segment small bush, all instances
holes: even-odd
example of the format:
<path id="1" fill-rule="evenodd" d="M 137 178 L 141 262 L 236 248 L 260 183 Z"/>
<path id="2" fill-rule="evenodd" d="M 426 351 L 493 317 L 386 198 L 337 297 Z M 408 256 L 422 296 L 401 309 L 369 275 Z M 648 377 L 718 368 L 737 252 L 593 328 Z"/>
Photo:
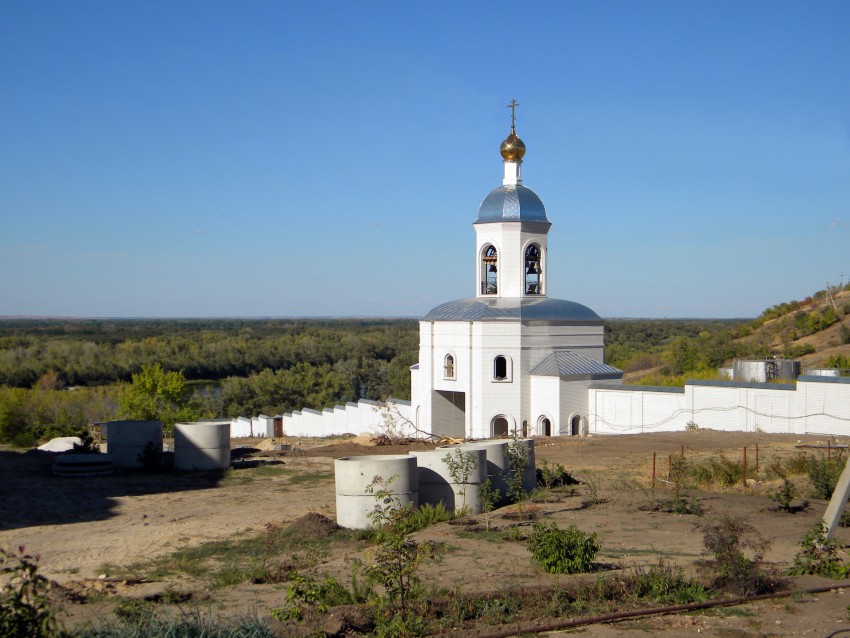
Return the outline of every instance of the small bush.
<path id="1" fill-rule="evenodd" d="M 704 548 L 714 557 L 705 563 L 704 569 L 711 577 L 713 586 L 724 591 L 746 596 L 771 592 L 779 585 L 780 581 L 773 572 L 767 570 L 763 565 L 763 557 L 770 544 L 753 526 L 744 520 L 723 514 L 716 522 L 703 524 L 698 526 L 703 535 Z"/>
<path id="2" fill-rule="evenodd" d="M 38 573 L 38 557 L 26 553 L 22 546 L 15 551 L 8 551 L 0 548 L 0 581 L 4 582 L 0 592 L 0 636 L 25 636 L 29 638 L 51 638 L 65 635 L 61 630 L 55 617 L 55 612 L 49 600 L 50 583 L 46 578 Z"/>
<path id="3" fill-rule="evenodd" d="M 786 477 L 782 477 L 782 484 L 774 491 L 768 493 L 768 497 L 772 500 L 776 502 L 779 509 L 787 512 L 791 512 L 791 502 L 798 494 L 798 490 L 794 484 Z"/>
<path id="4" fill-rule="evenodd" d="M 811 486 L 811 494 L 813 498 L 830 499 L 843 469 L 845 464 L 842 453 L 830 458 L 820 453 L 817 457 L 813 456 L 808 458 L 807 467 L 807 473 Z"/>
<path id="5" fill-rule="evenodd" d="M 554 522 L 549 525 L 534 523 L 532 527 L 532 532 L 528 542 L 528 547 L 534 561 L 549 573 L 580 573 L 588 571 L 600 548 L 596 533 L 586 534 L 573 525 L 562 531 Z"/>
<path id="6" fill-rule="evenodd" d="M 638 566 L 624 580 L 632 596 L 640 600 L 650 600 L 655 603 L 666 604 L 684 604 L 703 601 L 708 599 L 708 592 L 704 586 L 686 577 L 682 568 L 673 566 L 669 563 L 660 560 L 648 569 Z"/>
<path id="7" fill-rule="evenodd" d="M 417 509 L 410 511 L 410 531 L 417 531 L 438 523 L 447 521 L 454 518 L 454 514 L 446 509 L 443 503 L 440 502 L 435 505 L 428 503 L 423 504 Z"/>
<path id="8" fill-rule="evenodd" d="M 833 539 L 827 540 L 827 525 L 822 521 L 818 521 L 815 525 L 803 538 L 801 551 L 795 555 L 794 564 L 789 571 L 789 575 L 797 575 L 812 574 L 835 579 L 846 579 L 850 573 L 850 568 L 838 557 L 838 543 Z"/>

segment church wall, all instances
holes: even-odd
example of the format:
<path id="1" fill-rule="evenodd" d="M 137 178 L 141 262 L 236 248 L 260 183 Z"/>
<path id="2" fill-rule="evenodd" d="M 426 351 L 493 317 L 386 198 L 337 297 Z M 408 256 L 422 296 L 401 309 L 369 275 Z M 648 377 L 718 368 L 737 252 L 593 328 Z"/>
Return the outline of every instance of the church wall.
<path id="1" fill-rule="evenodd" d="M 562 418 L 561 406 L 559 401 L 560 381 L 559 377 L 543 376 L 532 376 L 530 381 L 531 393 L 529 419 L 530 431 L 535 435 L 542 435 L 538 428 L 540 417 L 544 416 L 550 420 L 553 434 L 557 434 Z"/>
<path id="2" fill-rule="evenodd" d="M 604 327 L 600 325 L 578 325 L 574 324 L 556 325 L 540 322 L 523 324 L 523 347 L 529 355 L 529 369 L 533 369 L 538 364 L 555 349 L 566 349 L 574 351 L 582 355 L 602 362 L 604 355 Z"/>
<path id="3" fill-rule="evenodd" d="M 471 436 L 478 438 L 485 438 L 491 435 L 491 420 L 498 415 L 504 415 L 508 420 L 510 429 L 521 428 L 525 411 L 523 400 L 530 392 L 530 387 L 522 388 L 529 383 L 528 358 L 524 359 L 521 347 L 521 331 L 519 322 L 473 322 L 472 327 L 472 369 L 471 394 L 467 399 L 467 405 L 473 405 L 470 416 Z M 494 358 L 499 355 L 505 356 L 509 363 L 509 381 L 497 381 L 493 379 Z"/>
<path id="4" fill-rule="evenodd" d="M 594 382 L 590 379 L 584 380 L 559 379 L 559 396 L 561 420 L 555 422 L 554 431 L 561 435 L 571 435 L 571 429 L 570 420 L 573 415 L 579 415 L 582 419 L 582 428 L 588 423 L 588 400 L 587 396 L 588 387 Z"/>

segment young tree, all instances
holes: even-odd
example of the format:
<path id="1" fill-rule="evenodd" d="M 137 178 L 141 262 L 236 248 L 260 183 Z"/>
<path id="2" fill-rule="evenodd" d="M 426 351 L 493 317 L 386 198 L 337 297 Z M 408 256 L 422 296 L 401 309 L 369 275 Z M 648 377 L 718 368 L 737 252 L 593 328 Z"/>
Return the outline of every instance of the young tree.
<path id="1" fill-rule="evenodd" d="M 124 418 L 143 420 L 161 420 L 166 431 L 172 431 L 175 422 L 196 420 L 199 416 L 199 410 L 191 400 L 191 389 L 186 386 L 186 380 L 181 372 L 163 370 L 161 364 L 157 363 L 151 366 L 143 366 L 141 372 L 132 375 L 132 383 L 123 390 L 120 397 L 121 414 Z"/>

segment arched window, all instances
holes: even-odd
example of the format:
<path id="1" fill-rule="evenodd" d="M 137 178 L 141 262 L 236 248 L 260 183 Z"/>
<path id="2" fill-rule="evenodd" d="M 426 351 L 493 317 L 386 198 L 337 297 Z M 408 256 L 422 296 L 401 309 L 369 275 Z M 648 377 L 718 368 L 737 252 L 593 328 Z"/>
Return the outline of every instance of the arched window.
<path id="1" fill-rule="evenodd" d="M 505 356 L 499 355 L 494 358 L 494 380 L 508 380 L 508 362 Z"/>
<path id="2" fill-rule="evenodd" d="M 538 295 L 542 294 L 542 285 L 541 276 L 542 272 L 541 251 L 539 245 L 532 243 L 527 248 L 525 252 L 525 295 Z"/>
<path id="3" fill-rule="evenodd" d="M 481 263 L 481 294 L 489 295 L 490 294 L 497 294 L 498 257 L 496 248 L 491 245 L 486 245 L 482 252 Z"/>
<path id="4" fill-rule="evenodd" d="M 444 361 L 444 379 L 455 379 L 455 363 L 453 355 L 447 354 Z"/>
<path id="5" fill-rule="evenodd" d="M 538 430 L 540 435 L 547 436 L 552 436 L 552 431 L 551 422 L 549 418 L 545 416 L 540 416 L 538 423 Z"/>

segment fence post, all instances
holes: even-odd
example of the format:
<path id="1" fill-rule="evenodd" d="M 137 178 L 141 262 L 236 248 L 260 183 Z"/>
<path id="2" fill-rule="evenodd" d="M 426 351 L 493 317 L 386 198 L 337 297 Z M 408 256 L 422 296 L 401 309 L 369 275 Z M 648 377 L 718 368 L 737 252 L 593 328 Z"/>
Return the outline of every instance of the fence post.
<path id="1" fill-rule="evenodd" d="M 742 477 L 743 487 L 747 489 L 747 448 L 746 445 L 743 449 L 743 472 Z"/>
<path id="2" fill-rule="evenodd" d="M 654 490 L 656 486 L 656 452 L 653 452 L 652 463 L 652 489 Z"/>
<path id="3" fill-rule="evenodd" d="M 755 471 L 758 472 L 759 470 L 759 445 L 760 444 L 756 443 L 755 448 Z"/>
<path id="4" fill-rule="evenodd" d="M 680 456 L 684 457 L 684 444 L 682 444 L 681 447 L 681 451 Z"/>
<path id="5" fill-rule="evenodd" d="M 828 460 L 831 460 L 831 440 L 828 440 L 827 443 L 827 456 Z"/>

